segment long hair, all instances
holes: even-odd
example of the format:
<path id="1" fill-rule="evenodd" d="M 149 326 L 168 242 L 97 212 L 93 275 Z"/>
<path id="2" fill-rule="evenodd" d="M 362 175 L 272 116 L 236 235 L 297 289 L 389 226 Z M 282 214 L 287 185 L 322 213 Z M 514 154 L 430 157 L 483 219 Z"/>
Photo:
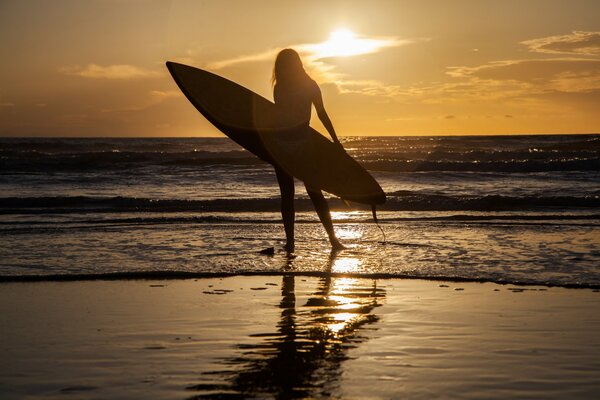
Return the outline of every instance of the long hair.
<path id="1" fill-rule="evenodd" d="M 308 79 L 308 76 L 304 69 L 302 62 L 298 53 L 294 50 L 290 48 L 287 48 L 280 51 L 277 55 L 274 66 L 271 81 L 273 85 L 280 83 L 286 85 L 290 83 L 297 83 Z"/>

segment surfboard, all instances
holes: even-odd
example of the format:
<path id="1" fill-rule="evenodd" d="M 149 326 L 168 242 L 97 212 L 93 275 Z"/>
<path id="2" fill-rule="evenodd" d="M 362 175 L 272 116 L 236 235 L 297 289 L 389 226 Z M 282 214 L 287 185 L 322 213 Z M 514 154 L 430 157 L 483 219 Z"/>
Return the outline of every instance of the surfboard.
<path id="1" fill-rule="evenodd" d="M 333 143 L 311 127 L 293 130 L 282 128 L 278 123 L 278 111 L 274 103 L 246 88 L 232 81 L 207 71 L 175 62 L 166 62 L 167 67 L 177 85 L 187 98 L 203 116 L 228 137 L 264 161 L 278 166 L 291 175 L 303 181 L 309 187 L 322 190 L 337 196 L 344 200 L 372 205 L 383 204 L 386 199 L 385 193 L 373 177 L 340 146 Z"/>

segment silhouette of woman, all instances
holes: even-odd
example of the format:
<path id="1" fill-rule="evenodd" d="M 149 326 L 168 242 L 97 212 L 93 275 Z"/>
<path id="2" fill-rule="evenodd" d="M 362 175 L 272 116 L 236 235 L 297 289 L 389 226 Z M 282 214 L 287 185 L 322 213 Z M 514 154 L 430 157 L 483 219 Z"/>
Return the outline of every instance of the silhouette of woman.
<path id="1" fill-rule="evenodd" d="M 308 128 L 311 116 L 311 106 L 314 105 L 319 118 L 335 143 L 341 146 L 330 119 L 325 110 L 320 89 L 316 82 L 308 76 L 304 69 L 299 55 L 295 50 L 287 48 L 279 52 L 276 58 L 273 71 L 272 82 L 274 86 L 274 102 L 279 109 L 285 125 L 292 131 L 299 129 Z M 286 237 L 285 249 L 289 252 L 294 252 L 294 223 L 295 219 L 294 198 L 294 178 L 275 164 L 275 170 L 281 193 L 281 211 Z M 328 205 L 320 189 L 310 187 L 305 184 L 306 190 L 327 233 L 333 250 L 340 250 L 345 248 L 339 241 L 335 234 Z"/>

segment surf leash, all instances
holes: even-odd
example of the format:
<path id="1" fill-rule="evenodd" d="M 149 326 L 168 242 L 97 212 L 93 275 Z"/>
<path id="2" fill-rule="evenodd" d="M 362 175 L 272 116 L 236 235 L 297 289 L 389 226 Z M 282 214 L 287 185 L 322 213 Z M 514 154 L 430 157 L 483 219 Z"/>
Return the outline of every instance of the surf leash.
<path id="1" fill-rule="evenodd" d="M 381 232 L 383 236 L 383 239 L 382 244 L 386 245 L 386 237 L 385 233 L 383 229 L 380 225 L 376 214 L 376 206 L 374 203 L 372 206 L 372 213 L 374 221 L 377 226 Z"/>

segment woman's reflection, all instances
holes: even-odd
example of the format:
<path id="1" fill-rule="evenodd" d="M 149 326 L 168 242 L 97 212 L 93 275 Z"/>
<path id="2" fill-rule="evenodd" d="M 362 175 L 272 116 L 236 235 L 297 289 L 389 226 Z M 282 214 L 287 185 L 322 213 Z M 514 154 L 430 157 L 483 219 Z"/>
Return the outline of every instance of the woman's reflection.
<path id="1" fill-rule="evenodd" d="M 326 396 L 334 391 L 341 375 L 341 363 L 348 358 L 348 350 L 367 339 L 364 335 L 357 335 L 362 326 L 376 322 L 379 318 L 371 313 L 385 295 L 385 291 L 377 286 L 375 280 L 368 284 L 366 280 L 326 276 L 321 278 L 317 289 L 303 305 L 298 304 L 296 290 L 296 276 L 285 274 L 282 278 L 282 298 L 278 306 L 282 310 L 276 333 L 255 335 L 261 341 L 248 345 L 237 345 L 242 355 L 222 361 L 228 366 L 226 371 L 209 372 L 211 380 L 224 382 L 217 384 L 198 384 L 187 389 L 202 392 L 192 398 L 245 398 L 249 397 L 284 398 L 294 398 Z M 335 261 L 334 255 L 329 262 L 328 269 Z"/>

